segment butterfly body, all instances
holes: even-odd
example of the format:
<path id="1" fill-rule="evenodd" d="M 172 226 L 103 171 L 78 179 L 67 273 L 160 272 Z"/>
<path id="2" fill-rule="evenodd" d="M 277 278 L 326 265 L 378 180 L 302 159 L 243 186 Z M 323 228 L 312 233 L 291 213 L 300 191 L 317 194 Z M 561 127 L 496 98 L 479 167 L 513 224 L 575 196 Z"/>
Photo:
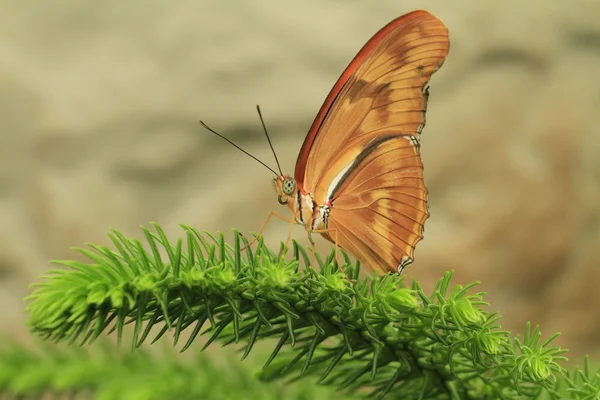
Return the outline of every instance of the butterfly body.
<path id="1" fill-rule="evenodd" d="M 427 201 L 428 192 L 423 179 L 423 166 L 420 155 L 420 136 L 425 123 L 428 95 L 428 83 L 431 76 L 444 63 L 449 47 L 448 32 L 442 21 L 425 11 L 414 11 L 392 21 L 375 34 L 362 48 L 336 82 L 317 115 L 304 141 L 297 160 L 294 176 L 280 175 L 274 179 L 280 203 L 288 206 L 296 223 L 303 225 L 307 231 L 320 233 L 328 240 L 343 248 L 379 273 L 401 270 L 412 261 L 415 246 L 423 237 L 423 225 L 429 215 Z"/>
<path id="2" fill-rule="evenodd" d="M 313 196 L 309 193 L 303 193 L 294 178 L 287 176 L 279 176 L 275 178 L 275 184 L 278 195 L 278 199 L 280 203 L 288 206 L 294 218 L 294 222 L 305 227 L 307 231 L 311 232 L 315 230 L 327 230 L 327 218 L 329 211 L 329 205 L 325 204 L 320 205 L 315 202 Z"/>

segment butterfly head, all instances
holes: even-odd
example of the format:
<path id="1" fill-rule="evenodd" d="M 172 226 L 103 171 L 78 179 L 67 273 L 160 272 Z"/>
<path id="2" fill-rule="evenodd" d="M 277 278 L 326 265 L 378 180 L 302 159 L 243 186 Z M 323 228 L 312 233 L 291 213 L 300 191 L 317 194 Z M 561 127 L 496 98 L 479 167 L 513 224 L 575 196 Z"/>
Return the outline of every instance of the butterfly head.
<path id="1" fill-rule="evenodd" d="M 283 205 L 288 204 L 289 197 L 293 196 L 297 189 L 295 179 L 289 176 L 279 176 L 275 178 L 275 187 L 277 191 L 278 195 L 278 199 L 279 203 Z"/>

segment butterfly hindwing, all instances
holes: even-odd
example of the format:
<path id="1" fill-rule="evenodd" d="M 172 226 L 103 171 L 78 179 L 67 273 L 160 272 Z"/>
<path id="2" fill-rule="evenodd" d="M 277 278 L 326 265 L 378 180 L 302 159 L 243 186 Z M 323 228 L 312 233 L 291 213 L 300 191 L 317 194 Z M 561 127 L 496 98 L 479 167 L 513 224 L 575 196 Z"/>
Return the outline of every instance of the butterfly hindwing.
<path id="1" fill-rule="evenodd" d="M 350 175 L 333 195 L 328 219 L 329 237 L 337 240 L 337 244 L 351 252 L 362 261 L 382 272 L 395 271 L 404 260 L 413 258 L 415 245 L 423 238 L 423 225 L 428 216 L 427 205 L 427 190 L 423 181 L 423 168 L 418 148 L 409 136 L 395 136 L 388 138 L 371 151 L 356 167 L 356 171 Z M 337 229 L 337 238 L 333 231 Z"/>

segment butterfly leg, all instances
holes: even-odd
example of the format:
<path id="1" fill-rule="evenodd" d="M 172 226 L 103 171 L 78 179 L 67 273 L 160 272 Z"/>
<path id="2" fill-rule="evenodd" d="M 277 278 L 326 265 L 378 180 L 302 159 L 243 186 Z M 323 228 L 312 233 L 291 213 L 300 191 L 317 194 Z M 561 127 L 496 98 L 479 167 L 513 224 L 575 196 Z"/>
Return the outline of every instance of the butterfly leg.
<path id="1" fill-rule="evenodd" d="M 339 266 L 341 265 L 338 258 L 338 236 L 337 229 L 320 229 L 314 230 L 311 232 L 323 234 L 331 232 L 333 233 L 335 237 L 333 239 L 334 244 L 335 248 L 334 249 L 335 255 L 335 259 L 338 264 L 338 268 L 341 272 L 341 270 Z M 311 243 L 313 246 L 313 250 L 314 248 L 314 241 L 313 243 L 311 238 Z"/>
<path id="2" fill-rule="evenodd" d="M 315 243 L 313 239 L 312 238 L 312 231 L 307 231 L 308 235 L 308 238 L 311 245 L 311 256 L 312 254 L 311 260 L 311 264 L 313 267 L 316 266 Z"/>
<path id="3" fill-rule="evenodd" d="M 248 245 L 244 246 L 241 250 L 242 251 L 246 250 L 249 247 L 255 243 L 262 234 L 262 233 L 269 221 L 272 216 L 274 216 L 282 220 L 291 224 L 294 224 L 294 221 L 290 219 L 286 218 L 275 212 L 271 211 L 259 230 L 256 236 L 252 239 Z M 289 237 L 291 237 L 291 229 L 290 227 L 290 232 L 288 236 L 288 240 L 289 242 Z M 286 244 L 287 246 L 287 241 Z"/>
<path id="4" fill-rule="evenodd" d="M 284 256 L 287 251 L 289 244 L 290 240 L 291 242 L 291 237 L 294 225 L 295 225 L 295 222 L 293 221 L 292 220 L 289 224 L 288 236 L 287 237 L 284 248 L 283 248 L 281 253 L 280 256 Z"/>
<path id="5" fill-rule="evenodd" d="M 313 239 L 312 238 L 312 233 L 325 233 L 331 231 L 335 231 L 334 229 L 328 230 L 326 229 L 322 229 L 324 230 L 314 230 L 308 231 L 308 238 L 311 245 L 312 253 L 313 257 L 312 260 L 312 264 L 314 265 L 316 264 L 315 259 L 315 252 L 316 254 L 315 247 L 315 243 Z M 337 260 L 337 245 L 336 247 L 336 262 Z M 337 238 L 337 230 L 336 232 L 336 240 Z"/>
<path id="6" fill-rule="evenodd" d="M 315 243 L 312 237 L 312 233 L 321 233 L 329 231 L 327 230 L 310 230 L 312 231 L 307 231 L 308 235 L 308 238 L 311 245 L 311 255 L 312 253 L 311 261 L 311 265 L 316 266 L 316 256 Z M 337 259 L 337 246 L 336 248 L 336 261 Z"/>

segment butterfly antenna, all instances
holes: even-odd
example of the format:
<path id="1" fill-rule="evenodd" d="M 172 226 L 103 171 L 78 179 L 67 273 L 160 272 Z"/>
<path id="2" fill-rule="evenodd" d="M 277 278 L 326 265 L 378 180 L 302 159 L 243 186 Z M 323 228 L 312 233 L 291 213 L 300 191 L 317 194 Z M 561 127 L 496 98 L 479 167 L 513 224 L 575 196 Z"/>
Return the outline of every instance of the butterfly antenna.
<path id="1" fill-rule="evenodd" d="M 279 170 L 280 174 L 280 176 L 283 176 L 279 161 L 273 146 L 269 135 L 268 134 L 266 126 L 262 116 L 261 110 L 259 105 L 256 106 L 258 112 L 261 123 L 263 127 L 264 132 L 267 138 L 268 142 L 273 154 Z"/>
<path id="2" fill-rule="evenodd" d="M 224 136 L 215 131 L 209 127 L 202 121 L 200 119 L 199 123 L 206 129 L 217 136 L 223 139 L 236 148 L 242 152 L 255 160 L 275 174 L 273 175 L 279 176 L 276 171 L 267 165 L 259 159 L 243 149 Z"/>

